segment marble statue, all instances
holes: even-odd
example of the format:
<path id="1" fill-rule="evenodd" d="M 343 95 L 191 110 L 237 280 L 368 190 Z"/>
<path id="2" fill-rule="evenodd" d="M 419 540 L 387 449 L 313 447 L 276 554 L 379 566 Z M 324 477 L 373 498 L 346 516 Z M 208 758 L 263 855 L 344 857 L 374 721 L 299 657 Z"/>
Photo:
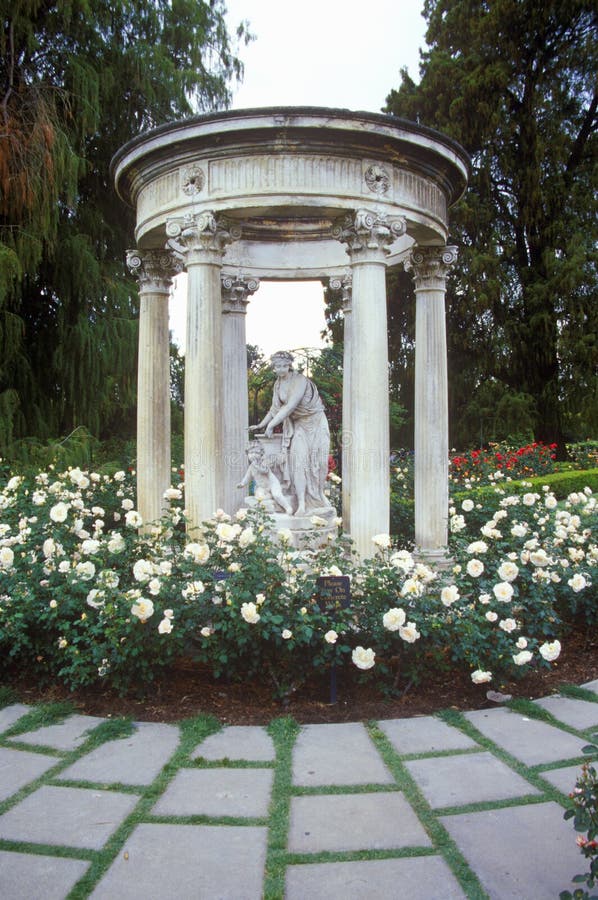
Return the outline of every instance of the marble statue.
<path id="1" fill-rule="evenodd" d="M 328 461 L 330 449 L 330 434 L 323 403 L 316 386 L 309 378 L 293 369 L 293 355 L 286 351 L 279 351 L 271 356 L 271 365 L 277 376 L 273 389 L 272 405 L 269 411 L 259 424 L 249 429 L 257 432 L 264 429 L 266 438 L 272 438 L 275 426 L 282 425 L 282 445 L 279 463 L 282 476 L 282 488 L 293 492 L 298 503 L 293 515 L 300 517 L 320 511 L 330 511 L 331 505 L 324 493 L 328 469 Z"/>
<path id="2" fill-rule="evenodd" d="M 253 480 L 255 484 L 255 495 L 269 511 L 276 511 L 275 503 L 284 510 L 287 515 L 291 515 L 293 511 L 290 501 L 283 493 L 279 478 L 272 470 L 272 461 L 266 456 L 264 447 L 256 440 L 247 452 L 249 464 L 246 473 L 237 487 L 241 488 L 246 486 Z"/>

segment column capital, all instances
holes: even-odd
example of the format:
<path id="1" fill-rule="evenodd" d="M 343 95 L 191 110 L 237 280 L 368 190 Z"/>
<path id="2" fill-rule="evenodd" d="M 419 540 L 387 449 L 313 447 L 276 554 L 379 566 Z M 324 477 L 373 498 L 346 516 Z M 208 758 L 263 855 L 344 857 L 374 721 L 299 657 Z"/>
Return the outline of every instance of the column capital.
<path id="1" fill-rule="evenodd" d="M 352 285 L 353 277 L 351 273 L 347 273 L 342 276 L 334 276 L 329 279 L 329 286 L 331 290 L 342 292 L 342 300 L 343 314 L 345 315 L 351 312 L 352 302 Z"/>
<path id="2" fill-rule="evenodd" d="M 209 210 L 198 214 L 187 214 L 181 217 L 169 217 L 166 221 L 167 246 L 182 254 L 186 264 L 190 262 L 220 262 L 227 245 L 241 236 L 241 227 L 235 222 L 224 216 L 218 215 L 213 211 Z"/>
<path id="3" fill-rule="evenodd" d="M 352 262 L 383 261 L 393 243 L 406 232 L 407 224 L 404 216 L 381 214 L 375 211 L 362 208 L 346 215 L 338 223 L 333 226 L 332 233 L 334 238 L 347 245 L 347 250 Z"/>
<path id="4" fill-rule="evenodd" d="M 225 274 L 221 274 L 222 308 L 222 313 L 240 313 L 245 314 L 247 305 L 249 301 L 249 296 L 257 291 L 260 284 L 259 279 L 240 274 L 236 275 Z"/>
<path id="5" fill-rule="evenodd" d="M 133 275 L 138 279 L 140 290 L 145 292 L 169 294 L 173 278 L 183 270 L 183 262 L 181 256 L 172 250 L 149 250 L 143 251 L 132 249 L 126 252 L 126 264 Z"/>
<path id="6" fill-rule="evenodd" d="M 457 261 L 458 250 L 456 246 L 423 246 L 414 248 L 403 264 L 405 271 L 410 272 L 414 278 L 416 290 L 445 290 L 447 274 Z"/>

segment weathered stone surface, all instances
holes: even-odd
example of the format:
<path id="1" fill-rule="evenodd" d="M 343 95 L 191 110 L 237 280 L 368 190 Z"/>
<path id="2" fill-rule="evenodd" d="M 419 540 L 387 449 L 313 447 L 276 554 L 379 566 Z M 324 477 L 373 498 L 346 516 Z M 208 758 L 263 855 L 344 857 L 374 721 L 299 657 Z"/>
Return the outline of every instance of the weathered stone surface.
<path id="1" fill-rule="evenodd" d="M 558 696 L 552 696 L 535 701 L 537 705 L 543 708 L 561 722 L 575 729 L 584 730 L 594 726 L 598 727 L 598 703 Z"/>
<path id="2" fill-rule="evenodd" d="M 580 686 L 588 690 L 595 692 L 593 693 L 598 693 L 598 679 L 594 680 L 586 683 Z"/>
<path id="3" fill-rule="evenodd" d="M 100 849 L 138 802 L 138 797 L 129 794 L 65 787 L 43 786 L 0 817 L 0 839 L 92 849 Z"/>
<path id="4" fill-rule="evenodd" d="M 541 772 L 541 777 L 547 781 L 563 793 L 569 795 L 575 788 L 577 778 L 581 775 L 581 765 L 574 765 L 547 771 Z"/>
<path id="5" fill-rule="evenodd" d="M 563 809 L 556 803 L 537 804 L 443 817 L 440 820 L 456 843 L 492 900 L 552 900 L 563 890 L 574 890 L 571 879 L 583 866 L 571 824 L 563 820 Z"/>
<path id="6" fill-rule="evenodd" d="M 30 710 L 30 707 L 23 704 L 13 704 L 0 710 L 0 733 L 4 732 L 26 713 Z"/>
<path id="7" fill-rule="evenodd" d="M 177 748 L 180 733 L 176 726 L 148 723 L 137 723 L 135 732 L 131 736 L 113 741 L 107 742 L 81 758 L 63 772 L 60 777 L 66 780 L 80 780 L 106 784 L 117 784 L 146 785 L 152 782 Z"/>
<path id="8" fill-rule="evenodd" d="M 123 849 L 91 895 L 94 900 L 150 900 L 212 898 L 220 900 L 261 900 L 267 841 L 267 829 L 260 827 L 241 827 L 141 824 L 135 828 Z"/>
<path id="9" fill-rule="evenodd" d="M 364 726 L 358 723 L 343 724 L 307 725 L 302 728 L 295 745 L 293 753 L 293 783 L 301 786 L 344 785 L 353 785 L 373 783 L 391 783 L 393 779 L 375 748 Z"/>
<path id="10" fill-rule="evenodd" d="M 26 785 L 38 778 L 61 761 L 56 758 L 40 754 L 0 747 L 0 802 L 6 799 Z"/>
<path id="11" fill-rule="evenodd" d="M 158 815 L 171 815 L 186 816 L 191 815 L 257 817 L 267 816 L 274 771 L 270 769 L 245 769 L 211 768 L 209 769 L 181 769 L 177 774 L 155 806 L 153 812 Z"/>
<path id="12" fill-rule="evenodd" d="M 466 718 L 481 732 L 516 758 L 528 765 L 532 766 L 580 756 L 586 741 L 577 738 L 566 732 L 540 721 L 526 717 L 506 709 L 480 710 L 465 713 Z"/>
<path id="13" fill-rule="evenodd" d="M 409 846 L 430 846 L 430 840 L 412 809 L 402 794 L 397 792 L 361 794 L 323 795 L 294 797 L 291 801 L 290 826 L 288 847 L 291 852 L 314 853 L 325 851 L 339 851 L 393 849 Z"/>
<path id="14" fill-rule="evenodd" d="M 48 856 L 34 855 L 0 850 L 0 896 L 6 900 L 64 900 L 74 885 L 85 873 L 89 866 L 87 861 Z"/>
<path id="15" fill-rule="evenodd" d="M 435 897 L 444 900 L 460 900 L 465 896 L 453 874 L 442 858 L 435 856 L 411 858 L 296 865 L 287 867 L 285 900 L 331 900 L 336 897 L 345 900 L 363 900 L 367 898 L 395 900 L 400 897 L 410 900 L 430 900 Z"/>
<path id="16" fill-rule="evenodd" d="M 455 750 L 466 750 L 477 746 L 475 742 L 457 729 L 432 716 L 424 716 L 407 719 L 396 719 L 379 722 L 379 727 L 386 735 L 398 753 L 403 755 Z"/>
<path id="17" fill-rule="evenodd" d="M 274 744 L 264 728 L 256 726 L 230 726 L 217 733 L 206 738 L 191 754 L 191 759 L 203 758 L 207 760 L 218 760 L 227 759 L 235 761 L 240 760 L 262 762 L 269 762 L 275 759 Z"/>
<path id="18" fill-rule="evenodd" d="M 62 722 L 52 725 L 42 727 L 33 731 L 22 734 L 12 739 L 20 742 L 51 747 L 54 749 L 67 751 L 76 749 L 89 737 L 88 732 L 101 723 L 106 721 L 104 718 L 80 715 L 72 715 Z"/>
<path id="19" fill-rule="evenodd" d="M 408 761 L 404 764 L 417 783 L 432 808 L 467 805 L 471 803 L 500 800 L 539 793 L 537 789 L 489 752 L 454 756 L 446 756 Z"/>

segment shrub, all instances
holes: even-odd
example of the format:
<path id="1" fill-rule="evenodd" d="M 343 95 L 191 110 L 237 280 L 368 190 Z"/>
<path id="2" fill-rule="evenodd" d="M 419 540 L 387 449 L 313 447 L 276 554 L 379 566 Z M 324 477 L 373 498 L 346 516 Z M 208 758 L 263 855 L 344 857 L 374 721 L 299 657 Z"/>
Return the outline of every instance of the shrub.
<path id="1" fill-rule="evenodd" d="M 585 762 L 575 788 L 570 796 L 573 801 L 573 807 L 565 812 L 564 819 L 573 818 L 574 829 L 580 833 L 577 839 L 577 843 L 583 856 L 590 861 L 589 872 L 574 876 L 573 881 L 579 884 L 586 884 L 589 889 L 594 888 L 598 883 L 598 778 L 595 767 Z M 560 900 L 591 900 L 594 894 L 590 895 L 584 888 L 578 888 L 574 892 L 564 891 L 559 894 Z M 583 747 L 583 753 L 598 755 L 598 745 L 591 744 Z"/>

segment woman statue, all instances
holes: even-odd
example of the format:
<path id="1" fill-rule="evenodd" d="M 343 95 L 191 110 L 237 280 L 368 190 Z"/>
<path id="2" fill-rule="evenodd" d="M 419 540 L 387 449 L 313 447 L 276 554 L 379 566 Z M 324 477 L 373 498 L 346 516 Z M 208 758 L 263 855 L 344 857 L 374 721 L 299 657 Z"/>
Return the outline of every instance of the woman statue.
<path id="1" fill-rule="evenodd" d="M 309 378 L 293 370 L 293 355 L 286 351 L 279 351 L 271 356 L 271 365 L 277 377 L 273 390 L 272 406 L 261 422 L 250 429 L 256 431 L 265 428 L 265 437 L 271 437 L 275 426 L 282 424 L 282 459 L 283 485 L 292 487 L 297 497 L 296 518 L 318 509 L 330 508 L 330 504 L 324 493 L 327 474 L 330 443 L 329 429 L 323 405 L 316 386 Z"/>

